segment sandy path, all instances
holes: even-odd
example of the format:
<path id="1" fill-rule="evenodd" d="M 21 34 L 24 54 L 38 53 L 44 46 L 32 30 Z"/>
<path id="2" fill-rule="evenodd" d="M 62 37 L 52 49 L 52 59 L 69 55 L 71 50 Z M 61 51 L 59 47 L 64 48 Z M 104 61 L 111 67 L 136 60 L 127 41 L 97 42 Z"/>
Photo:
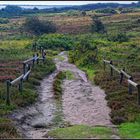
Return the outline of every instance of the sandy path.
<path id="1" fill-rule="evenodd" d="M 67 54 L 63 52 L 59 55 L 65 58 L 65 60 L 58 63 L 57 64 L 57 69 L 62 71 L 67 70 L 71 71 L 75 76 L 75 79 L 73 80 L 64 80 L 63 87 L 63 98 L 62 96 L 63 102 L 63 110 L 66 121 L 70 122 L 72 124 L 86 124 L 91 126 L 100 125 L 104 126 L 108 126 L 112 125 L 109 114 L 111 110 L 110 109 L 107 105 L 107 101 L 105 99 L 105 95 L 104 91 L 97 86 L 93 85 L 87 80 L 86 75 L 83 71 L 79 70 L 75 65 L 69 63 L 68 61 Z"/>
<path id="2" fill-rule="evenodd" d="M 44 80 L 42 80 L 41 85 L 38 89 L 38 92 L 39 96 L 37 102 L 34 104 L 25 108 L 21 108 L 15 111 L 14 112 L 11 116 L 11 118 L 15 121 L 15 125 L 17 126 L 19 132 L 22 136 L 23 138 L 40 139 L 41 137 L 41 139 L 45 138 L 43 136 L 47 133 L 48 129 L 44 128 L 50 124 L 54 116 L 54 114 L 56 110 L 56 105 L 55 101 L 53 97 L 53 89 L 52 84 L 53 86 L 54 77 L 57 75 L 58 71 L 55 71 L 50 75 L 44 78 Z"/>

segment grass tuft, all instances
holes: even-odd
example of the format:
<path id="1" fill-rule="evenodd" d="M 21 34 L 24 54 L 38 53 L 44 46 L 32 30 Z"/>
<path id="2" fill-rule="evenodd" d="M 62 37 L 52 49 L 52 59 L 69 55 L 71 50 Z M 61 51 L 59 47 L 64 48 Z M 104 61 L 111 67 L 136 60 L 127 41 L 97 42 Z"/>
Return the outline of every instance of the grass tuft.
<path id="1" fill-rule="evenodd" d="M 110 128 L 102 127 L 92 127 L 84 125 L 76 125 L 72 126 L 63 128 L 58 128 L 54 130 L 52 130 L 48 132 L 48 136 L 53 137 L 51 138 L 64 139 L 73 139 L 88 138 L 111 138 L 112 130 Z"/>

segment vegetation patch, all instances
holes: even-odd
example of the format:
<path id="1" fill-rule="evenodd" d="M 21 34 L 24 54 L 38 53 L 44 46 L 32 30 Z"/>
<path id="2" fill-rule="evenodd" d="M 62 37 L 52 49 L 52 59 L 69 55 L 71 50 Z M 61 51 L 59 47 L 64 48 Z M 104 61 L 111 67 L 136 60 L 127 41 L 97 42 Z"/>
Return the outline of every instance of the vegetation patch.
<path id="1" fill-rule="evenodd" d="M 10 139 L 16 138 L 20 138 L 20 137 L 12 122 L 9 120 L 4 120 L 3 118 L 2 123 L 0 123 L 0 139 L 7 139 L 12 138 Z M 1 117 L 0 119 L 1 121 Z"/>
<path id="2" fill-rule="evenodd" d="M 110 128 L 102 127 L 93 127 L 82 125 L 76 125 L 72 126 L 63 128 L 58 128 L 54 130 L 49 131 L 47 135 L 53 138 L 64 139 L 73 139 L 88 138 L 111 138 L 111 136 L 112 132 Z"/>
<path id="3" fill-rule="evenodd" d="M 37 86 L 41 85 L 40 84 L 40 80 L 42 80 L 44 76 L 45 76 L 51 73 L 55 70 L 55 65 L 51 59 L 47 58 L 44 63 L 41 62 L 37 65 L 36 63 L 34 68 L 33 68 L 28 81 L 25 81 L 23 84 L 23 89 L 22 93 L 19 93 L 18 89 L 18 85 L 12 86 L 10 91 L 11 99 L 11 105 L 9 106 L 5 105 L 5 101 L 6 97 L 5 94 L 6 90 L 6 86 L 4 83 L 0 83 L 0 117 L 1 115 L 0 122 L 0 138 L 19 138 L 19 135 L 18 135 L 13 123 L 9 123 L 12 121 L 8 119 L 6 119 L 6 114 L 7 116 L 10 112 L 11 114 L 13 110 L 19 107 L 23 107 L 33 103 L 36 101 L 38 95 L 37 92 Z M 6 121 L 6 125 L 5 123 Z M 24 53 L 23 54 L 24 56 Z"/>
<path id="4" fill-rule="evenodd" d="M 51 34 L 47 35 L 45 34 L 43 35 L 38 39 L 36 43 L 38 48 L 43 47 L 45 49 L 61 50 L 68 50 L 73 48 L 74 44 L 73 38 L 69 35 L 57 34 Z"/>
<path id="5" fill-rule="evenodd" d="M 122 138 L 129 139 L 127 138 L 132 139 L 140 139 L 140 122 L 136 122 L 132 123 L 131 122 L 129 123 L 124 123 L 119 126 L 119 133 Z"/>
<path id="6" fill-rule="evenodd" d="M 57 55 L 59 56 L 55 56 L 55 58 L 61 61 L 65 60 L 64 59 L 64 57 Z"/>
<path id="7" fill-rule="evenodd" d="M 67 81 L 68 80 L 73 80 L 75 78 L 73 73 L 71 71 L 67 70 L 68 71 L 65 71 Z"/>
<path id="8" fill-rule="evenodd" d="M 62 86 L 61 86 L 63 81 L 66 77 L 66 76 L 65 72 L 61 71 L 56 75 L 53 85 L 54 95 L 55 98 L 60 100 L 62 96 Z"/>

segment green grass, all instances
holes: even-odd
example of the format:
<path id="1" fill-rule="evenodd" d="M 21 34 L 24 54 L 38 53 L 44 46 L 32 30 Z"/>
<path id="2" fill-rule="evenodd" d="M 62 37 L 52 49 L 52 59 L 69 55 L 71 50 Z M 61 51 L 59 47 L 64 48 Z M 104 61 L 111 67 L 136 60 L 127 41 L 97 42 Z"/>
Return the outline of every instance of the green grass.
<path id="1" fill-rule="evenodd" d="M 31 45 L 32 41 L 31 39 L 22 39 L 20 40 L 5 40 L 0 42 L 0 48 L 2 49 L 4 49 L 9 48 L 7 49 L 11 48 L 18 49 L 22 49 L 29 45 Z"/>
<path id="2" fill-rule="evenodd" d="M 97 138 L 100 139 L 98 138 L 102 139 L 100 138 L 104 139 L 111 138 L 111 136 L 112 132 L 110 128 L 102 127 L 93 127 L 82 125 L 74 125 L 74 126 L 62 128 L 58 128 L 54 130 L 49 131 L 47 135 L 54 138 L 61 139 L 73 139 L 88 138 Z"/>
<path id="3" fill-rule="evenodd" d="M 20 138 L 20 136 L 19 136 L 17 131 L 14 126 L 12 121 L 10 119 L 6 118 L 0 118 L 0 139 L 9 138 Z"/>
<path id="4" fill-rule="evenodd" d="M 140 139 L 140 123 L 136 122 L 132 123 L 131 122 L 129 123 L 124 123 L 119 126 L 119 133 L 122 139 L 123 138 L 136 139 Z"/>
<path id="5" fill-rule="evenodd" d="M 93 81 L 93 79 L 95 75 L 95 71 L 94 67 L 80 67 L 80 69 L 84 71 L 87 75 L 89 80 Z"/>
<path id="6" fill-rule="evenodd" d="M 15 40 L 7 41 L 9 40 L 1 41 L 0 44 L 0 61 L 7 61 L 5 60 L 9 61 L 16 60 L 16 61 L 28 59 L 28 58 L 32 57 L 35 52 L 32 52 L 30 48 L 31 44 L 32 44 L 32 40 L 30 39 L 23 39 L 19 40 Z"/>
<path id="7" fill-rule="evenodd" d="M 60 100 L 62 96 L 62 86 L 61 88 L 63 80 L 67 77 L 66 76 L 65 72 L 61 71 L 56 75 L 53 85 L 54 95 L 56 99 Z"/>
<path id="8" fill-rule="evenodd" d="M 67 80 L 71 80 L 75 79 L 74 75 L 71 71 L 67 70 L 66 72 L 65 70 L 66 78 Z"/>
<path id="9" fill-rule="evenodd" d="M 60 56 L 56 56 L 54 57 L 61 61 L 65 60 L 64 59 L 64 57 Z"/>

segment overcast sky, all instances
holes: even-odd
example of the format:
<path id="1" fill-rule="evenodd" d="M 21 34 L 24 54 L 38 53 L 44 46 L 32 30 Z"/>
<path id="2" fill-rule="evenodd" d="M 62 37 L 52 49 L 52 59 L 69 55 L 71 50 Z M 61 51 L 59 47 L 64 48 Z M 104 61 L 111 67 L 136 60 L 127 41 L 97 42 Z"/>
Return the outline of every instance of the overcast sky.
<path id="1" fill-rule="evenodd" d="M 24 4 L 27 5 L 25 4 L 30 5 L 81 5 L 85 4 L 98 3 L 123 3 L 128 4 L 126 3 L 138 2 L 136 1 L 0 1 L 0 4 L 12 4 L 12 5 L 16 4 L 20 5 L 21 4 L 22 5 Z"/>

